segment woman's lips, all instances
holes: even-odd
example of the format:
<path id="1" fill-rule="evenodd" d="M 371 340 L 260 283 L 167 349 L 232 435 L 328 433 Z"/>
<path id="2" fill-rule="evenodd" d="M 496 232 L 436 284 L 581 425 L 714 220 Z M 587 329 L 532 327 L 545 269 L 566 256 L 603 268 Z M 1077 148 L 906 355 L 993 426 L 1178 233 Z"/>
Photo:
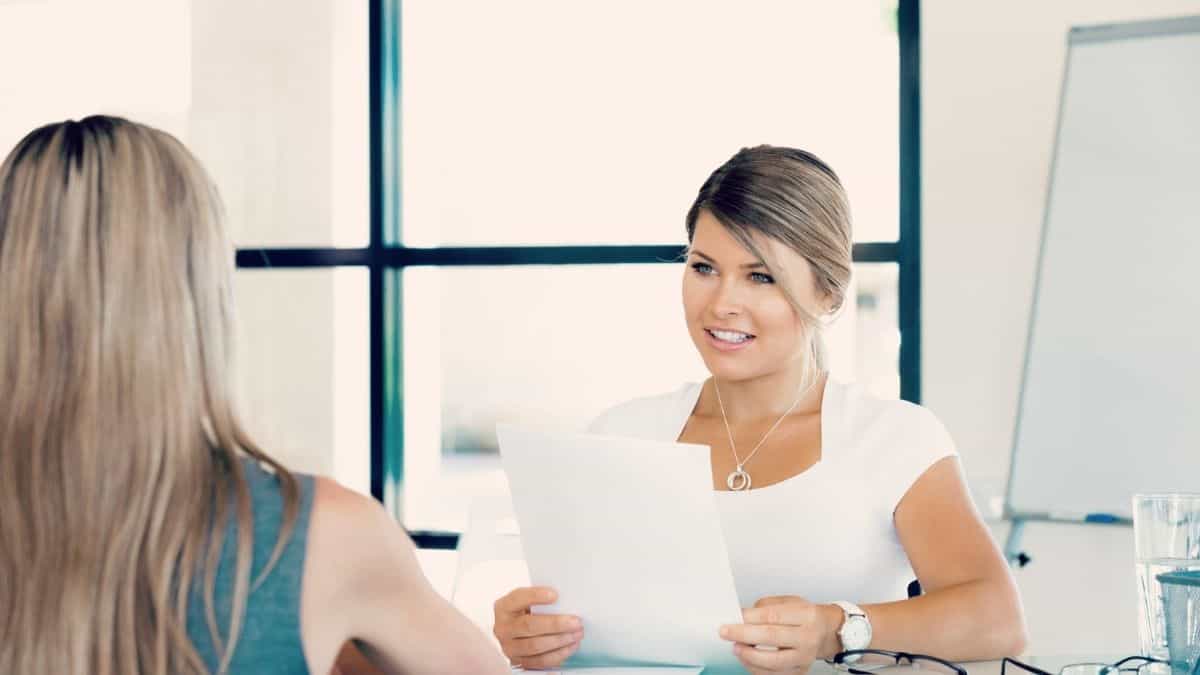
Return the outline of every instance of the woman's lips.
<path id="1" fill-rule="evenodd" d="M 734 331 L 718 331 L 725 334 L 734 333 L 747 336 L 739 341 L 731 341 L 717 336 L 714 331 L 706 328 L 704 331 L 710 345 L 719 351 L 728 352 L 732 352 L 741 350 L 753 343 L 756 338 L 755 336 Z"/>

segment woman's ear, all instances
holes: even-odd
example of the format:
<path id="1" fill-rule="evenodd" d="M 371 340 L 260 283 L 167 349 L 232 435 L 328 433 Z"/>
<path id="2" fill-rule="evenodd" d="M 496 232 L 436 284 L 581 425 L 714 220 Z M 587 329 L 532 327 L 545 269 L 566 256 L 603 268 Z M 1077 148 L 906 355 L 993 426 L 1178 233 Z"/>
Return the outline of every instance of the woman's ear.
<path id="1" fill-rule="evenodd" d="M 844 298 L 840 298 L 834 292 L 826 291 L 823 295 L 821 302 L 821 305 L 825 315 L 833 315 L 841 308 Z"/>

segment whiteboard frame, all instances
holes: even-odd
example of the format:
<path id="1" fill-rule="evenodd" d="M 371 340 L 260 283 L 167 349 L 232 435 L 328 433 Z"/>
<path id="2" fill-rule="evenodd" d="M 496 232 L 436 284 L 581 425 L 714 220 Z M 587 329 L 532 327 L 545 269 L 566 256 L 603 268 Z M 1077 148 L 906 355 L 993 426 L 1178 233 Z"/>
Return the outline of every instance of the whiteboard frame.
<path id="1" fill-rule="evenodd" d="M 1013 430 L 1009 469 L 1006 485 L 1003 518 L 1013 522 L 1004 551 L 1009 562 L 1023 565 L 1030 559 L 1018 550 L 1024 523 L 1032 521 L 1065 522 L 1132 526 L 1132 520 L 1123 517 L 1108 521 L 1089 520 L 1086 514 L 1066 514 L 1049 511 L 1019 511 L 1012 508 L 1012 498 L 1025 390 L 1029 377 L 1030 358 L 1041 286 L 1050 214 L 1060 149 L 1065 101 L 1070 75 L 1072 47 L 1078 45 L 1132 39 L 1200 33 L 1200 15 L 1120 23 L 1077 26 L 1068 29 L 1066 42 L 1067 52 L 1064 65 L 1046 195 L 1043 207 L 1042 223 L 1033 290 L 1028 317 L 1021 381 Z"/>

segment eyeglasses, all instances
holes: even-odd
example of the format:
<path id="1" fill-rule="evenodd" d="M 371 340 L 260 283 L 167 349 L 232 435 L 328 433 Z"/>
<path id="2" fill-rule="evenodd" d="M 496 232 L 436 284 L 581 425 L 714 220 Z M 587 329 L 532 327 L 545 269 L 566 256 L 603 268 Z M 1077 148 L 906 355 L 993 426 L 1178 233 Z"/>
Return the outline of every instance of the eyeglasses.
<path id="1" fill-rule="evenodd" d="M 906 664 L 918 669 L 923 661 L 930 665 L 935 664 L 951 671 L 957 675 L 968 675 L 967 671 L 960 666 L 936 657 L 926 655 L 880 650 L 865 649 L 844 651 L 835 655 L 831 661 L 836 669 L 855 675 L 876 675 L 875 671 L 850 666 L 846 662 L 849 658 L 867 655 L 875 655 L 893 659 L 893 664 L 882 663 L 877 667 L 888 667 Z"/>
<path id="2" fill-rule="evenodd" d="M 1159 659 L 1141 656 L 1130 656 L 1111 664 L 1099 663 L 1079 663 L 1069 664 L 1061 668 L 1057 674 L 1035 667 L 1017 660 L 1005 657 L 1002 662 L 1001 675 L 1006 675 L 1006 668 L 1010 663 L 1015 666 L 1037 675 L 1120 675 L 1120 673 L 1139 673 L 1149 666 L 1156 664 L 1168 664 L 1169 662 Z"/>

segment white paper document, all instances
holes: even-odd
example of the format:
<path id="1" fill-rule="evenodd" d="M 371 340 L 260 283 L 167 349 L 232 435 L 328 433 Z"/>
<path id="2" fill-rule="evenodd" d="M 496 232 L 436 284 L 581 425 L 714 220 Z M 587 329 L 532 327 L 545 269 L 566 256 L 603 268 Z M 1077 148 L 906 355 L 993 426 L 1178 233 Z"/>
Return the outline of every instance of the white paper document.
<path id="1" fill-rule="evenodd" d="M 532 584 L 556 587 L 559 602 L 534 611 L 578 615 L 583 621 L 584 638 L 572 664 L 602 666 L 664 665 L 705 666 L 708 673 L 740 668 L 730 643 L 718 637 L 719 626 L 741 622 L 741 612 L 711 486 L 710 450 L 705 446 L 651 441 L 585 434 L 537 431 L 500 424 L 497 433 Z"/>

